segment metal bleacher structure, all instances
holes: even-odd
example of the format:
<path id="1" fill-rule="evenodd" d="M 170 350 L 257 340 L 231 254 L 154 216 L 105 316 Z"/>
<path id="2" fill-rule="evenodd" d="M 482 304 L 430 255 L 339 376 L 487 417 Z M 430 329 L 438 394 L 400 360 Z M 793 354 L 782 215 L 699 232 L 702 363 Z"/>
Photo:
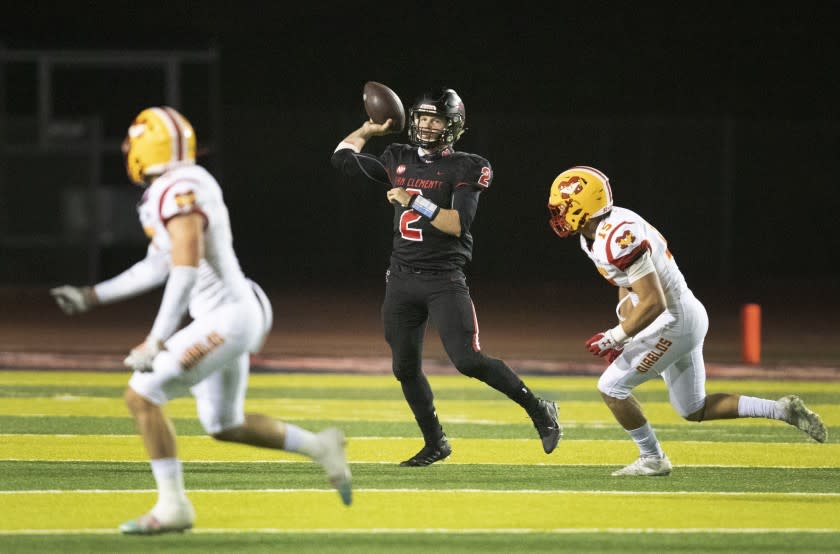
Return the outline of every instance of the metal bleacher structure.
<path id="1" fill-rule="evenodd" d="M 105 249 L 145 244 L 134 210 L 140 191 L 129 184 L 124 174 L 120 148 L 128 123 L 139 110 L 150 105 L 169 105 L 180 109 L 187 97 L 193 124 L 202 130 L 202 149 L 212 151 L 219 140 L 221 123 L 218 55 L 215 49 L 182 51 L 44 50 L 17 50 L 0 48 L 0 260 L 0 285 L 39 285 L 66 280 L 83 283 L 101 279 L 101 260 Z"/>

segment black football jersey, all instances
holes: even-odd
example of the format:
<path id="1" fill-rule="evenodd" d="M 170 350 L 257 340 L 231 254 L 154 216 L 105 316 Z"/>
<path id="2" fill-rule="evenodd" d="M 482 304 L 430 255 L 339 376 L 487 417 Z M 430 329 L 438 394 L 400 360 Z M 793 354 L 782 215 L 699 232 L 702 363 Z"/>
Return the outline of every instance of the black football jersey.
<path id="1" fill-rule="evenodd" d="M 449 235 L 435 228 L 429 220 L 410 208 L 395 206 L 393 230 L 394 234 L 392 256 L 394 262 L 415 268 L 444 270 L 462 267 L 471 260 L 473 240 L 470 230 L 476 211 L 480 192 L 489 187 L 492 180 L 492 170 L 489 162 L 480 156 L 468 153 L 451 150 L 425 157 L 419 156 L 417 147 L 403 144 L 391 144 L 379 158 L 393 187 L 401 187 L 413 194 L 420 194 L 444 209 L 456 209 L 459 213 L 462 233 L 460 237 Z"/>

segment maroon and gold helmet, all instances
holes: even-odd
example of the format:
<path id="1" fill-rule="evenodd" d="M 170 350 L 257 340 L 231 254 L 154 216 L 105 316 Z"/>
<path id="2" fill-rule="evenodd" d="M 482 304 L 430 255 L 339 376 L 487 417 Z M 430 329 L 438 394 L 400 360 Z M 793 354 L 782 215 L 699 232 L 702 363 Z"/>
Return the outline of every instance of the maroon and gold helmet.
<path id="1" fill-rule="evenodd" d="M 550 214 L 549 224 L 558 236 L 565 237 L 580 232 L 589 219 L 603 215 L 609 212 L 613 205 L 612 193 L 608 177 L 600 171 L 592 167 L 586 166 L 576 166 L 562 172 L 556 177 L 551 186 L 548 207 Z"/>
<path id="2" fill-rule="evenodd" d="M 144 108 L 136 117 L 129 128 L 123 146 L 127 174 L 133 183 L 144 186 L 153 177 L 176 165 L 194 164 L 196 157 L 196 137 L 192 126 L 188 120 L 176 110 L 169 106 Z"/>

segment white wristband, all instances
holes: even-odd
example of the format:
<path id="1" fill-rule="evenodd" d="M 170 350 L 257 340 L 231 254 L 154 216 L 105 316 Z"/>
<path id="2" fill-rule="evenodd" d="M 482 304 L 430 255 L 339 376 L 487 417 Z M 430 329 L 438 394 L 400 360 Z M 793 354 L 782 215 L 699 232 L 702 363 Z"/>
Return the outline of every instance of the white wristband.
<path id="1" fill-rule="evenodd" d="M 623 329 L 621 324 L 619 324 L 613 328 L 608 331 L 612 337 L 617 343 L 622 344 L 626 343 L 630 337 Z"/>
<path id="2" fill-rule="evenodd" d="M 198 267 L 178 265 L 171 269 L 158 313 L 149 336 L 162 341 L 167 340 L 177 329 L 188 306 L 191 292 L 197 280 L 198 272 Z"/>

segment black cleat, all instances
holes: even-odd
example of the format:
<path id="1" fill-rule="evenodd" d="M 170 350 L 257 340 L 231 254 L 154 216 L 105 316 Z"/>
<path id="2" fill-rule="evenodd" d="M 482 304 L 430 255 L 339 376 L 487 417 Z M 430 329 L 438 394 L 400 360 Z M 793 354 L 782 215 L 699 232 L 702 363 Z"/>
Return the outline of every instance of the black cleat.
<path id="1" fill-rule="evenodd" d="M 403 467 L 423 467 L 444 459 L 451 455 L 452 449 L 445 435 L 433 445 L 426 444 L 419 452 L 409 459 L 399 463 Z"/>
<path id="2" fill-rule="evenodd" d="M 562 429 L 559 424 L 557 408 L 555 402 L 539 399 L 537 409 L 529 413 L 535 427 L 542 441 L 543 448 L 546 454 L 551 453 L 556 447 L 562 436 Z"/>

